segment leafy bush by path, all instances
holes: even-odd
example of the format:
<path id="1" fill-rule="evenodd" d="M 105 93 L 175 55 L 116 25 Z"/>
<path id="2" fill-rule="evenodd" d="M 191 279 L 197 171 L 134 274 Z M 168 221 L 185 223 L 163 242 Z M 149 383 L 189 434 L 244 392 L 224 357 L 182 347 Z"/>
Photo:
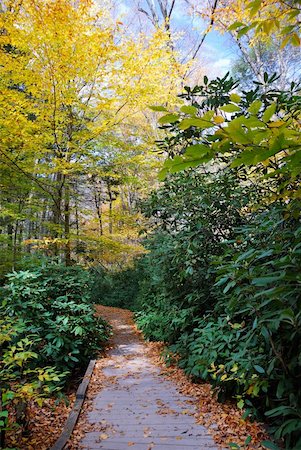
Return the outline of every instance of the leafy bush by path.
<path id="1" fill-rule="evenodd" d="M 100 267 L 95 267 L 91 269 L 90 280 L 91 301 L 95 304 L 101 304 L 105 306 L 110 306 L 124 308 L 132 310 L 138 309 L 137 298 L 139 287 L 139 282 L 141 278 L 143 267 L 139 268 L 139 260 L 134 267 L 130 267 L 120 271 L 112 271 L 104 269 Z"/>
<path id="2" fill-rule="evenodd" d="M 150 253 L 142 259 L 144 279 L 140 284 L 139 300 L 143 310 L 138 317 L 138 325 L 142 327 L 148 338 L 162 340 L 173 344 L 184 332 L 193 330 L 193 320 L 214 307 L 217 301 L 216 293 L 212 288 L 215 278 L 214 267 L 211 266 L 211 259 L 224 253 L 224 240 L 233 238 L 233 228 L 244 220 L 240 212 L 248 202 L 249 195 L 242 195 L 242 190 L 232 173 L 214 175 L 210 178 L 195 171 L 190 171 L 185 173 L 175 175 L 166 181 L 163 187 L 152 195 L 144 204 L 144 213 L 156 221 L 156 232 L 145 242 Z"/>
<path id="3" fill-rule="evenodd" d="M 100 351 L 110 334 L 110 329 L 107 323 L 99 317 L 96 317 L 89 293 L 89 273 L 80 267 L 66 267 L 60 264 L 49 263 L 34 270 L 15 272 L 7 275 L 8 284 L 2 289 L 2 296 L 0 328 L 0 342 L 1 346 L 0 361 L 1 397 L 0 428 L 3 429 L 2 442 L 5 429 L 15 425 L 26 429 L 26 406 L 28 401 L 33 400 L 41 404 L 43 398 L 52 395 L 64 386 L 69 376 L 77 369 L 85 367 L 89 359 L 93 357 Z M 13 413 L 11 418 L 13 422 L 9 422 L 9 411 Z"/>
<path id="4" fill-rule="evenodd" d="M 29 324 L 28 333 L 36 335 L 41 339 L 34 349 L 38 355 L 37 363 L 42 364 L 53 365 L 62 371 L 71 370 L 79 366 L 83 365 L 101 349 L 109 334 L 109 329 L 106 323 L 99 317 L 95 317 L 94 311 L 89 294 L 89 274 L 79 267 L 67 267 L 57 264 L 50 264 L 35 271 L 24 271 L 11 273 L 7 277 L 9 282 L 3 290 L 4 298 L 2 310 L 7 316 L 22 319 Z"/>
<path id="5" fill-rule="evenodd" d="M 37 353 L 32 349 L 40 344 L 40 338 L 36 335 L 31 335 L 27 334 L 29 323 L 22 320 L 6 316 L 0 319 L 0 403 L 1 407 L 0 412 L 0 447 L 5 448 L 5 436 L 8 429 L 21 426 L 24 432 L 27 427 L 26 409 L 28 401 L 34 401 L 41 405 L 44 398 L 52 395 L 60 390 L 62 382 L 66 377 L 67 373 L 57 371 L 53 367 L 45 366 L 41 367 L 37 366 L 36 362 L 39 358 Z"/>
<path id="6" fill-rule="evenodd" d="M 144 257 L 145 271 L 149 275 L 141 283 L 141 293 L 146 301 L 137 317 L 137 323 L 146 337 L 152 340 L 162 340 L 171 344 L 170 350 L 180 357 L 180 366 L 196 380 L 200 379 L 210 381 L 222 400 L 230 396 L 235 398 L 239 407 L 246 409 L 246 414 L 255 414 L 269 422 L 276 438 L 282 440 L 288 449 L 300 449 L 301 413 L 300 369 L 301 365 L 301 295 L 300 287 L 301 251 L 301 228 L 298 219 L 284 219 L 283 206 L 275 204 L 263 212 L 253 213 L 243 225 L 233 228 L 232 239 L 220 243 L 221 252 L 215 251 L 208 260 L 207 267 L 203 262 L 203 248 L 199 239 L 195 254 L 187 253 L 187 248 L 191 249 L 189 237 L 191 232 L 190 222 L 183 223 L 179 233 L 156 232 L 149 242 L 150 253 Z M 189 262 L 191 258 L 194 262 L 194 274 L 188 282 L 179 283 L 179 267 Z M 203 282 L 210 276 L 211 285 Z M 182 245 L 186 233 L 186 247 Z"/>

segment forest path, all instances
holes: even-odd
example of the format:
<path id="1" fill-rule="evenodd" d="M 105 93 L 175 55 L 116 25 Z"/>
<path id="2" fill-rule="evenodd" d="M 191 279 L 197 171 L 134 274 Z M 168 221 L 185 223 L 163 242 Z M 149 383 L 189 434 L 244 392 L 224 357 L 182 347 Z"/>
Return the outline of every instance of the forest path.
<path id="1" fill-rule="evenodd" d="M 103 387 L 99 392 L 95 392 L 91 407 L 87 413 L 85 419 L 89 427 L 79 444 L 81 448 L 93 450 L 99 449 L 114 450 L 124 450 L 128 448 L 135 450 L 148 450 L 152 449 L 163 450 L 195 450 L 218 449 L 205 427 L 196 424 L 194 416 L 196 412 L 193 398 L 182 395 L 178 392 L 174 383 L 163 378 L 160 372 L 160 368 L 155 365 L 148 354 L 148 348 L 135 329 L 131 311 L 116 308 L 97 306 L 99 314 L 110 322 L 114 331 L 112 348 L 105 359 Z"/>

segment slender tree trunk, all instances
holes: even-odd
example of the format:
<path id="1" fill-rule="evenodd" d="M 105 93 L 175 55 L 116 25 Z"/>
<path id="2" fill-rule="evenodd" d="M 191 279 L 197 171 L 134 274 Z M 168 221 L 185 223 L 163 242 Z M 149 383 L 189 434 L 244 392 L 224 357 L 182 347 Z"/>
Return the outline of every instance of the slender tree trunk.
<path id="1" fill-rule="evenodd" d="M 53 223 L 54 227 L 53 236 L 54 238 L 58 238 L 61 234 L 60 228 L 61 224 L 62 206 L 63 195 L 64 176 L 59 172 L 55 174 L 55 179 L 57 190 L 56 189 L 57 192 L 55 197 L 55 201 L 53 205 Z M 54 243 L 54 253 L 57 257 L 59 253 L 59 248 L 57 244 L 58 243 Z"/>
<path id="2" fill-rule="evenodd" d="M 66 241 L 65 246 L 65 262 L 66 266 L 70 266 L 71 264 L 71 253 L 70 232 L 70 186 L 68 182 L 68 180 L 65 184 L 64 201 L 64 236 Z"/>
<path id="3" fill-rule="evenodd" d="M 113 209 L 113 197 L 111 189 L 111 187 L 108 183 L 108 187 L 109 205 L 109 234 L 112 234 L 113 232 L 113 219 L 112 215 Z"/>
<path id="4" fill-rule="evenodd" d="M 93 181 L 94 191 L 94 201 L 96 212 L 98 218 L 99 228 L 99 233 L 101 237 L 103 234 L 102 212 L 102 194 L 101 189 L 97 185 L 95 180 Z"/>

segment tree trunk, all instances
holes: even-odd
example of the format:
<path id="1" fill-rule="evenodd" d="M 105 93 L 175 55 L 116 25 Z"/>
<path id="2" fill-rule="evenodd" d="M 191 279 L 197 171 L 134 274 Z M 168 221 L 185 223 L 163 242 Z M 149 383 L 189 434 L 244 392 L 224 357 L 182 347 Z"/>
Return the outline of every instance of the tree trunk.
<path id="1" fill-rule="evenodd" d="M 109 234 L 112 234 L 113 232 L 113 220 L 112 216 L 113 206 L 113 197 L 111 189 L 111 187 L 108 183 L 108 187 L 109 205 Z"/>
<path id="2" fill-rule="evenodd" d="M 57 238 L 61 236 L 60 226 L 61 226 L 62 201 L 62 196 L 64 181 L 64 176 L 59 172 L 55 174 L 56 192 L 55 200 L 53 206 L 53 220 L 54 229 L 52 234 L 53 238 Z M 57 244 L 58 243 L 54 243 L 54 253 L 57 257 L 59 253 L 59 248 Z"/>
<path id="3" fill-rule="evenodd" d="M 65 185 L 64 200 L 64 236 L 66 241 L 65 246 L 65 262 L 66 266 L 70 266 L 71 264 L 71 253 L 70 232 L 70 187 L 68 181 Z"/>

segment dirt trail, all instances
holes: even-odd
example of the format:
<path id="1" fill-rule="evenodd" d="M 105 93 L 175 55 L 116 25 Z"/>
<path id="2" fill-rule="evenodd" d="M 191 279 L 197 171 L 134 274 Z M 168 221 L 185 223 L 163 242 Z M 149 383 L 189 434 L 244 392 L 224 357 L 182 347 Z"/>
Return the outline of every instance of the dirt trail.
<path id="1" fill-rule="evenodd" d="M 98 306 L 98 312 L 112 324 L 114 332 L 113 344 L 102 364 L 102 381 L 100 390 L 94 389 L 93 394 L 90 398 L 88 410 L 85 415 L 85 432 L 77 446 L 72 448 L 119 450 L 130 448 L 134 450 L 147 450 L 151 449 L 164 450 L 195 450 L 218 449 L 205 427 L 195 422 L 196 408 L 194 399 L 178 392 L 175 383 L 163 377 L 159 368 L 152 360 L 148 353 L 149 349 L 135 330 L 131 313 L 122 309 Z M 80 429 L 83 423 L 81 418 Z"/>

